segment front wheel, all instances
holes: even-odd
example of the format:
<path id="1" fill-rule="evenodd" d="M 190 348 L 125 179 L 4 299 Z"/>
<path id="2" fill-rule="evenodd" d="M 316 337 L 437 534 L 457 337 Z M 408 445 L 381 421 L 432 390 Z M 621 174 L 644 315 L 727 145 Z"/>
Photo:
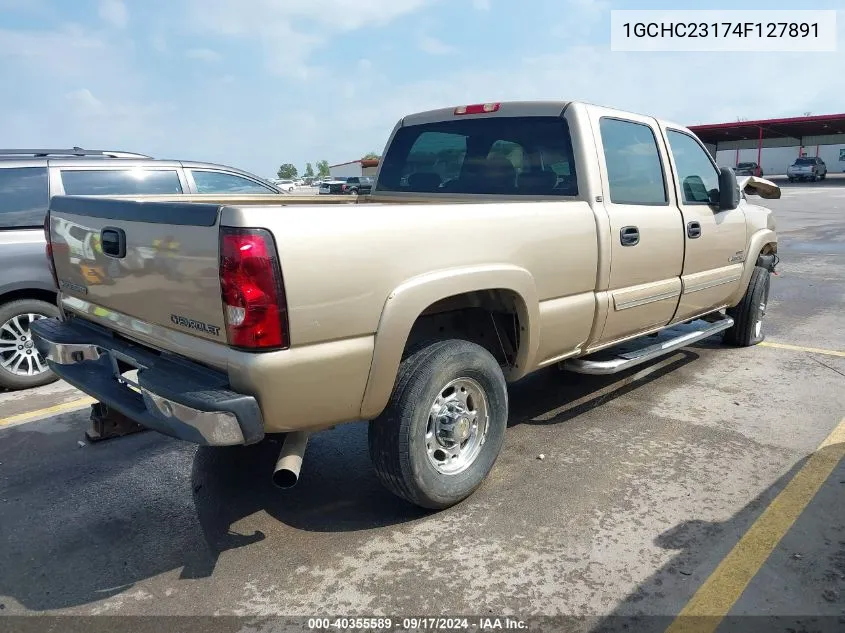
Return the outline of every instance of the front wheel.
<path id="1" fill-rule="evenodd" d="M 770 271 L 757 265 L 752 274 L 750 282 L 745 294 L 738 305 L 727 310 L 727 314 L 734 319 L 734 325 L 725 331 L 724 338 L 726 343 L 743 347 L 758 344 L 765 339 L 763 320 L 766 313 L 770 286 Z"/>
<path id="2" fill-rule="evenodd" d="M 506 382 L 498 362 L 486 349 L 464 340 L 445 340 L 429 344 L 404 359 L 400 366 L 395 387 L 387 406 L 380 416 L 369 423 L 369 451 L 378 478 L 388 490 L 414 504 L 429 509 L 447 508 L 470 496 L 481 484 L 492 469 L 503 444 L 508 415 L 508 400 Z"/>
<path id="3" fill-rule="evenodd" d="M 11 390 L 17 390 L 46 385 L 58 379 L 49 369 L 47 363 L 35 347 L 30 328 L 31 323 L 39 319 L 58 316 L 59 312 L 56 306 L 41 300 L 31 299 L 23 299 L 10 302 L 0 306 L 0 387 Z"/>

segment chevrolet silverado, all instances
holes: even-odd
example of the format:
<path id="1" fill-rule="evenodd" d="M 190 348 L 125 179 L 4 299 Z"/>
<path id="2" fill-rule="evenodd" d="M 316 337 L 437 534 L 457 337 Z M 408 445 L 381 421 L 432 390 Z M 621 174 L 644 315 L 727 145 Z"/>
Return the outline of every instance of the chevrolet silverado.
<path id="1" fill-rule="evenodd" d="M 283 488 L 296 483 L 310 434 L 343 423 L 367 419 L 371 460 L 381 482 L 394 493 L 423 508 L 445 508 L 467 498 L 490 474 L 502 446 L 508 419 L 508 384 L 546 366 L 588 374 L 613 374 L 717 334 L 729 345 L 750 346 L 762 341 L 770 278 L 777 260 L 777 237 L 771 211 L 750 203 L 747 196 L 780 197 L 778 186 L 757 177 L 738 179 L 730 168 L 719 169 L 698 138 L 682 126 L 648 116 L 577 102 L 503 102 L 434 110 L 406 116 L 392 129 L 371 195 L 345 198 L 292 197 L 234 202 L 189 203 L 146 197 L 135 199 L 53 198 L 44 230 L 59 293 L 59 317 L 32 324 L 36 345 L 58 376 L 145 427 L 198 444 L 225 446 L 256 443 L 269 434 L 286 434 L 272 480 Z M 70 230 L 98 236 L 97 262 L 110 278 L 94 284 L 81 273 L 85 253 L 69 254 Z M 144 264 L 125 266 L 127 258 Z"/>

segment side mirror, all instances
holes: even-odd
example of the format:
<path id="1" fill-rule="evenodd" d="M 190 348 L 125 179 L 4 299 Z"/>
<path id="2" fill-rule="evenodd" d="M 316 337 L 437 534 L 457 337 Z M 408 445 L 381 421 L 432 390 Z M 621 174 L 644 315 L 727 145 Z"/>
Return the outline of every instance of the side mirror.
<path id="1" fill-rule="evenodd" d="M 721 167 L 719 174 L 719 197 L 718 202 L 719 210 L 732 210 L 738 208 L 741 198 L 741 194 L 736 176 L 732 168 L 728 167 Z"/>

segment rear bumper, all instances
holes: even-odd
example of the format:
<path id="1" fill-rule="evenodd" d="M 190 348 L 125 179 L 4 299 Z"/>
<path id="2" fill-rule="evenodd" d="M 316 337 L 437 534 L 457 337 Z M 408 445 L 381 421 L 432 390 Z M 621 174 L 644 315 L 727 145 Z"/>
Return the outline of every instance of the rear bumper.
<path id="1" fill-rule="evenodd" d="M 38 349 L 56 375 L 87 394 L 145 427 L 169 436 L 197 444 L 221 446 L 251 444 L 260 441 L 264 435 L 264 424 L 257 400 L 253 397 L 232 391 L 224 374 L 172 355 L 161 354 L 112 335 L 108 331 L 81 320 L 42 319 L 32 325 L 33 338 Z M 123 374 L 137 368 L 137 378 L 133 385 Z"/>

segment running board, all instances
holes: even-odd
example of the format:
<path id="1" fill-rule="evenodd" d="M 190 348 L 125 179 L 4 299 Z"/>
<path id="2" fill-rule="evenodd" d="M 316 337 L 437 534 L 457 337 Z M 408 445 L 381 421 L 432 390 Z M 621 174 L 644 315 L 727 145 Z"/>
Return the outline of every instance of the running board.
<path id="1" fill-rule="evenodd" d="M 670 339 L 632 351 L 621 353 L 609 360 L 591 360 L 587 358 L 577 358 L 564 361 L 561 365 L 562 369 L 578 373 L 596 375 L 603 375 L 614 374 L 646 362 L 664 355 L 728 329 L 734 324 L 734 319 L 726 316 L 718 321 L 711 323 L 705 323 L 708 327 L 700 328 Z"/>

